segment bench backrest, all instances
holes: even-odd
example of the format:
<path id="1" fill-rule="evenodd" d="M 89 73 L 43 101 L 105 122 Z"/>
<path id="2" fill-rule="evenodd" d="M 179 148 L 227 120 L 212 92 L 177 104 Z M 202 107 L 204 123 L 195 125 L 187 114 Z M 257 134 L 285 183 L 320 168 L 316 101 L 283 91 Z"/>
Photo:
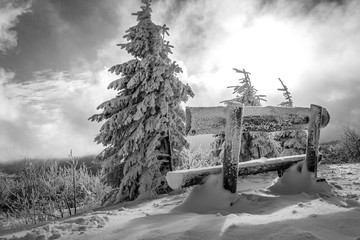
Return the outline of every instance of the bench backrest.
<path id="1" fill-rule="evenodd" d="M 311 118 L 315 117 L 317 111 L 321 111 L 321 117 L 320 124 L 321 128 L 325 127 L 329 123 L 330 117 L 326 109 L 316 105 L 311 105 L 310 108 L 298 107 L 289 108 L 269 106 L 263 107 L 243 107 L 243 112 L 242 131 L 257 131 L 272 132 L 286 130 L 304 130 L 308 129 Z M 186 107 L 186 134 L 191 136 L 205 134 L 218 134 L 225 131 L 227 112 L 226 106 L 219 106 L 217 107 Z"/>

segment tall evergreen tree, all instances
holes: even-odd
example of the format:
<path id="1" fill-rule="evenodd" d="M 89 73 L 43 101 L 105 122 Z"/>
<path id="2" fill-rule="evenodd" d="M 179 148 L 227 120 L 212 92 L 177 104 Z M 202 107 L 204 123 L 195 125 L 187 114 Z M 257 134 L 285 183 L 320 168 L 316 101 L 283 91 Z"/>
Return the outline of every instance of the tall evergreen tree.
<path id="1" fill-rule="evenodd" d="M 153 23 L 151 19 L 151 0 L 140 0 L 144 4 L 139 12 L 133 13 L 137 18 L 138 24 L 126 30 L 127 43 L 117 45 L 135 57 L 131 60 L 111 67 L 109 71 L 122 77 L 109 84 L 108 88 L 117 91 L 117 96 L 103 103 L 97 109 L 102 109 L 102 113 L 93 115 L 89 120 L 100 122 L 105 121 L 95 139 L 98 144 L 102 144 L 106 147 L 98 157 L 103 164 L 104 171 L 116 178 L 108 178 L 108 182 L 114 186 L 119 186 L 114 202 L 140 197 L 149 197 L 159 192 L 166 184 L 164 177 L 163 161 L 159 160 L 159 156 L 171 157 L 173 163 L 183 148 L 188 146 L 184 132 L 185 113 L 180 104 L 194 95 L 190 87 L 182 83 L 176 75 L 182 71 L 178 65 L 169 58 L 172 46 L 164 39 L 165 35 L 169 35 L 166 25 L 160 26 Z"/>
<path id="2" fill-rule="evenodd" d="M 282 149 L 281 155 L 284 156 L 288 156 L 301 154 L 305 153 L 307 136 L 306 132 L 301 130 L 299 131 L 282 131 L 277 134 L 276 133 L 275 139 L 280 142 Z M 277 89 L 282 92 L 285 99 L 285 101 L 280 103 L 279 105 L 283 107 L 293 107 L 293 100 L 291 94 L 288 89 L 288 88 L 283 82 L 279 77 L 279 80 L 282 86 L 282 88 Z"/>
<path id="3" fill-rule="evenodd" d="M 279 153 L 279 147 L 278 143 L 274 139 L 273 134 L 266 133 L 262 132 L 246 132 L 242 134 L 241 146 L 241 157 L 242 161 L 246 161 L 263 157 L 276 157 Z M 245 69 L 241 70 L 234 68 L 235 71 L 244 75 L 244 77 L 239 80 L 240 85 L 232 86 L 227 87 L 229 88 L 233 88 L 233 94 L 236 94 L 236 97 L 230 100 L 224 101 L 225 103 L 230 101 L 234 101 L 242 103 L 246 106 L 261 106 L 261 101 L 266 101 L 265 95 L 261 95 L 257 94 L 258 90 L 252 85 L 250 77 L 251 73 L 246 71 Z M 213 144 L 214 148 L 219 149 L 220 145 L 222 145 L 224 141 L 224 134 L 215 135 L 215 143 Z M 219 151 L 214 150 L 215 156 Z"/>

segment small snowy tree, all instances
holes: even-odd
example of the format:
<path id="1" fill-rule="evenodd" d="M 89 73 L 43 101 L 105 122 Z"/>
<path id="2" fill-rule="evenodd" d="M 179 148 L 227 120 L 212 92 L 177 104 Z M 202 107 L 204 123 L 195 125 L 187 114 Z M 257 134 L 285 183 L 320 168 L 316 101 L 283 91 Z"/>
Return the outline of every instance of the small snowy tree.
<path id="1" fill-rule="evenodd" d="M 169 42 L 164 40 L 165 35 L 169 35 L 167 27 L 154 24 L 151 19 L 151 0 L 142 0 L 141 10 L 136 13 L 138 23 L 126 31 L 127 44 L 117 44 L 135 58 L 112 67 L 108 70 L 122 77 L 110 83 L 108 87 L 117 91 L 117 96 L 101 104 L 97 109 L 102 109 L 102 113 L 93 115 L 89 120 L 99 122 L 105 121 L 94 141 L 102 144 L 106 147 L 97 158 L 103 162 L 103 168 L 108 174 L 113 176 L 122 175 L 117 182 L 112 179 L 108 179 L 113 186 L 119 186 L 114 202 L 118 202 L 127 199 L 135 199 L 140 195 L 145 198 L 158 193 L 166 184 L 164 177 L 165 171 L 162 159 L 171 157 L 173 162 L 182 149 L 188 146 L 184 132 L 185 113 L 180 104 L 188 100 L 189 96 L 193 97 L 193 93 L 190 87 L 182 83 L 177 77 L 177 73 L 181 73 L 181 68 L 168 57 L 172 47 Z"/>
<path id="2" fill-rule="evenodd" d="M 225 101 L 225 102 L 230 101 L 236 101 L 242 103 L 246 106 L 261 106 L 261 101 L 266 101 L 265 97 L 267 96 L 263 95 L 259 95 L 257 94 L 258 90 L 252 85 L 249 75 L 251 75 L 251 73 L 246 71 L 245 69 L 241 70 L 235 68 L 232 70 L 234 70 L 238 73 L 244 74 L 244 78 L 239 79 L 239 81 L 240 85 L 232 86 L 227 87 L 229 88 L 233 88 L 233 94 L 236 94 L 236 97 L 230 100 Z"/>
<path id="3" fill-rule="evenodd" d="M 273 157 L 278 155 L 279 147 L 278 143 L 274 139 L 273 134 L 266 133 L 262 132 L 246 132 L 242 134 L 241 146 L 241 157 L 242 161 L 246 161 L 263 157 Z M 245 69 L 241 70 L 234 68 L 235 71 L 244 75 L 244 77 L 239 80 L 240 84 L 235 86 L 230 86 L 227 88 L 233 88 L 233 94 L 236 94 L 236 97 L 230 100 L 224 101 L 225 103 L 230 101 L 234 101 L 242 103 L 246 106 L 261 106 L 261 101 L 266 101 L 265 95 L 261 95 L 257 94 L 258 90 L 252 85 L 250 77 L 251 73 L 246 71 Z M 215 135 L 215 143 L 213 144 L 217 149 L 224 141 L 224 134 Z"/>
<path id="4" fill-rule="evenodd" d="M 281 131 L 280 133 L 276 134 L 275 139 L 280 142 L 282 149 L 281 155 L 284 156 L 288 156 L 301 154 L 305 153 L 306 147 L 306 145 L 307 135 L 305 131 L 300 130 L 298 131 Z M 291 94 L 288 89 L 288 88 L 283 82 L 279 77 L 279 80 L 282 86 L 282 88 L 277 89 L 282 92 L 285 99 L 285 101 L 280 103 L 279 105 L 283 107 L 293 107 L 293 102 Z"/>
<path id="5" fill-rule="evenodd" d="M 355 129 L 351 128 L 349 125 L 346 127 L 344 127 L 343 132 L 341 135 L 340 144 L 343 154 L 346 158 L 348 162 L 353 163 L 359 163 L 360 161 L 360 132 Z"/>
<path id="6" fill-rule="evenodd" d="M 280 81 L 280 82 L 282 86 L 283 87 L 278 89 L 278 90 L 283 92 L 283 95 L 285 99 L 285 101 L 280 103 L 279 105 L 285 107 L 293 107 L 293 102 L 291 93 L 288 91 L 288 87 L 284 84 L 280 78 L 277 79 Z"/>

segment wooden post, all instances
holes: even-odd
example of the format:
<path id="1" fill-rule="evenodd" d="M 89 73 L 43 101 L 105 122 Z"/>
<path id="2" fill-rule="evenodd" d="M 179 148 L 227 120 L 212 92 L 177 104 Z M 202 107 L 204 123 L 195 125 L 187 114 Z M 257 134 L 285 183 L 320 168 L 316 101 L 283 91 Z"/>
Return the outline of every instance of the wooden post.
<path id="1" fill-rule="evenodd" d="M 225 138 L 224 150 L 223 165 L 223 183 L 224 189 L 228 190 L 233 193 L 237 192 L 236 191 L 237 185 L 238 167 L 240 154 L 241 142 L 241 134 L 243 111 L 243 105 L 239 103 L 230 102 L 227 106 L 226 111 L 227 117 L 226 115 Z"/>
<path id="2" fill-rule="evenodd" d="M 317 169 L 319 154 L 319 145 L 320 131 L 322 119 L 322 107 L 321 107 L 317 105 L 311 104 L 310 109 L 312 113 L 309 120 L 308 131 L 308 139 L 306 149 L 306 162 L 308 169 L 309 172 L 314 172 L 316 178 L 317 173 Z"/>

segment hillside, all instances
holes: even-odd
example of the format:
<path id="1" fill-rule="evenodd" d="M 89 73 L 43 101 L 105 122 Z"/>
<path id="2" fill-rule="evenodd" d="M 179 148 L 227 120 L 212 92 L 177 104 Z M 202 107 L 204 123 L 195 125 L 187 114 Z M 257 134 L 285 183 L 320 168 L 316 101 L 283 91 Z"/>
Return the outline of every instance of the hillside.
<path id="1" fill-rule="evenodd" d="M 0 170 L 4 173 L 11 174 L 15 174 L 22 170 L 25 166 L 26 161 L 38 162 L 55 161 L 59 162 L 60 167 L 61 166 L 67 164 L 68 164 L 69 160 L 68 158 L 65 158 L 61 159 L 29 159 L 15 160 L 11 162 L 1 163 L 0 161 Z M 96 173 L 101 167 L 99 163 L 95 163 L 94 161 L 95 157 L 94 155 L 90 155 L 88 156 L 83 156 L 78 158 L 79 166 L 83 164 L 93 173 Z"/>
<path id="2" fill-rule="evenodd" d="M 21 229 L 14 229 L 0 234 L 3 239 L 23 240 L 48 239 L 89 240 L 94 239 L 151 240 L 160 239 L 173 240 L 177 239 L 198 240 L 202 239 L 213 240 L 260 239 L 265 240 L 306 239 L 317 240 L 360 239 L 360 204 L 359 200 L 360 192 L 360 164 L 344 164 L 340 165 L 320 165 L 319 176 L 328 181 L 317 181 L 306 172 L 298 173 L 296 168 L 291 168 L 279 179 L 274 172 L 239 178 L 237 193 L 231 194 L 222 188 L 221 178 L 212 175 L 204 185 L 198 186 L 176 195 L 164 195 L 155 200 L 129 202 L 105 208 L 98 209 L 67 219 Z"/>

